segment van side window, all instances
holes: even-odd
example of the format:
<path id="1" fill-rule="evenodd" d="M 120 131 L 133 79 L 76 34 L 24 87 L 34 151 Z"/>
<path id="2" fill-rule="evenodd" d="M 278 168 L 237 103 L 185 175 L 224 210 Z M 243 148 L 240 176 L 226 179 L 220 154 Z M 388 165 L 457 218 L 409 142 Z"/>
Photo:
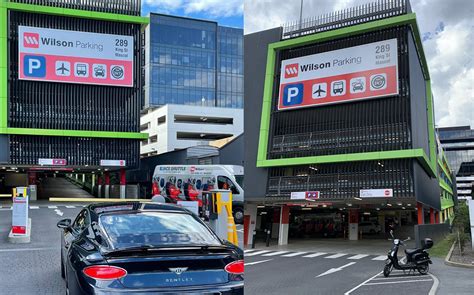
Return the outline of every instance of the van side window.
<path id="1" fill-rule="evenodd" d="M 231 190 L 232 192 L 232 194 L 239 194 L 239 192 L 235 185 L 234 184 L 228 177 L 224 176 L 218 176 L 218 188 L 220 189 L 227 190 Z"/>

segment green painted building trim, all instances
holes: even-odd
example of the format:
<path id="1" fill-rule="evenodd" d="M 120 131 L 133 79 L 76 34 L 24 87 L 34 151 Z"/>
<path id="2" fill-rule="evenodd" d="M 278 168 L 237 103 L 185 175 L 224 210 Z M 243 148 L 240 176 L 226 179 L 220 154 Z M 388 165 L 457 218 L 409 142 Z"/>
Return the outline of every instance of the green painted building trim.
<path id="1" fill-rule="evenodd" d="M 433 98 L 431 90 L 431 81 L 426 79 L 426 99 L 427 107 L 428 127 L 429 143 L 430 153 L 430 157 L 431 165 L 436 172 L 437 170 L 437 145 L 435 137 L 435 132 L 434 113 Z"/>
<path id="2" fill-rule="evenodd" d="M 45 129 L 19 128 L 0 128 L 0 134 L 24 135 L 35 136 L 52 136 L 75 137 L 102 138 L 127 139 L 132 139 L 143 140 L 148 139 L 148 133 L 121 132 L 101 131 L 75 130 L 67 130 Z"/>
<path id="3" fill-rule="evenodd" d="M 443 179 L 440 178 L 439 181 L 439 186 L 446 191 L 452 195 L 454 194 L 454 193 L 450 185 L 446 183 Z"/>
<path id="4" fill-rule="evenodd" d="M 273 167 L 324 163 L 333 163 L 351 161 L 384 160 L 402 158 L 417 158 L 420 163 L 430 176 L 437 177 L 436 158 L 436 148 L 434 138 L 434 128 L 432 112 L 432 100 L 428 106 L 428 110 L 429 124 L 428 131 L 432 140 L 430 140 L 430 157 L 421 149 L 402 150 L 392 151 L 362 153 L 335 155 L 293 158 L 285 159 L 267 159 L 269 133 L 270 131 L 270 120 L 272 107 L 273 87 L 275 76 L 275 67 L 277 51 L 294 47 L 317 43 L 339 38 L 362 34 L 368 32 L 403 25 L 410 25 L 413 31 L 413 35 L 415 42 L 425 75 L 425 79 L 429 80 L 429 73 L 416 20 L 416 15 L 412 13 L 357 25 L 334 30 L 281 41 L 269 44 L 267 54 L 266 73 L 264 84 L 263 99 L 259 140 L 257 156 L 257 167 L 266 168 Z M 426 89 L 431 91 L 431 87 Z"/>
<path id="5" fill-rule="evenodd" d="M 450 181 L 452 184 L 452 179 L 450 175 L 444 166 L 442 162 L 438 159 L 438 166 L 439 166 L 446 176 Z"/>
<path id="6" fill-rule="evenodd" d="M 57 15 L 71 17 L 76 17 L 99 20 L 120 22 L 124 22 L 138 24 L 149 24 L 149 18 L 147 17 L 126 15 L 122 14 L 89 11 L 87 10 L 80 10 L 65 8 L 46 6 L 29 4 L 9 2 L 7 1 L 2 3 L 5 8 L 12 10 L 34 13 Z"/>
<path id="7" fill-rule="evenodd" d="M 8 80 L 8 35 L 7 10 L 4 6 L 4 0 L 0 0 L 0 128 L 6 128 L 8 123 L 8 88 L 7 84 Z"/>
<path id="8" fill-rule="evenodd" d="M 444 210 L 451 207 L 454 207 L 454 203 L 452 199 L 448 199 L 442 198 L 441 201 L 441 210 Z"/>

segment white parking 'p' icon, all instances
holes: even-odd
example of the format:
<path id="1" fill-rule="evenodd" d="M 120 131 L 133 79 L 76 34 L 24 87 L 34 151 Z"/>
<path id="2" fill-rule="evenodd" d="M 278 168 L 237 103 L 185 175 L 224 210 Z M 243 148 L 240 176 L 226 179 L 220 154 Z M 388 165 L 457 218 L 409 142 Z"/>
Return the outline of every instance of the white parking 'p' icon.
<path id="1" fill-rule="evenodd" d="M 31 74 L 32 74 L 34 70 L 37 70 L 41 68 L 41 64 L 40 60 L 31 58 L 29 59 L 28 60 L 28 73 Z"/>

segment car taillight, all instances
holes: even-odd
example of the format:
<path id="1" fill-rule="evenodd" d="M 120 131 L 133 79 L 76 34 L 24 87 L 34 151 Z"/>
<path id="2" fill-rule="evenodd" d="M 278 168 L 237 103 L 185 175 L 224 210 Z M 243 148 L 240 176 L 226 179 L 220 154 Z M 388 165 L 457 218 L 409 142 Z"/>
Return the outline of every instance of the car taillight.
<path id="1" fill-rule="evenodd" d="M 83 269 L 83 273 L 89 277 L 99 280 L 110 280 L 119 279 L 127 275 L 127 271 L 124 269 L 119 267 L 104 265 L 96 265 L 94 266 L 90 266 Z"/>
<path id="2" fill-rule="evenodd" d="M 159 183 L 153 182 L 152 187 L 152 194 L 153 196 L 158 195 L 160 194 L 160 190 L 158 184 Z"/>
<path id="3" fill-rule="evenodd" d="M 237 275 L 241 275 L 244 274 L 244 260 L 240 260 L 227 264 L 225 267 L 225 271 L 231 274 Z"/>

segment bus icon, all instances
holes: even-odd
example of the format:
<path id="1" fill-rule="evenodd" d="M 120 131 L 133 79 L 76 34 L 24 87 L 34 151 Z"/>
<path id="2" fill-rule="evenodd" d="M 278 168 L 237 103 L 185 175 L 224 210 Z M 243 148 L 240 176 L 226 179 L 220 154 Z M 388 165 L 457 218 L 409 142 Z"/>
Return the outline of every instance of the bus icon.
<path id="1" fill-rule="evenodd" d="M 346 87 L 346 81 L 344 80 L 339 80 L 337 81 L 333 81 L 331 84 L 331 96 L 340 96 L 345 95 L 346 91 L 345 89 Z"/>

